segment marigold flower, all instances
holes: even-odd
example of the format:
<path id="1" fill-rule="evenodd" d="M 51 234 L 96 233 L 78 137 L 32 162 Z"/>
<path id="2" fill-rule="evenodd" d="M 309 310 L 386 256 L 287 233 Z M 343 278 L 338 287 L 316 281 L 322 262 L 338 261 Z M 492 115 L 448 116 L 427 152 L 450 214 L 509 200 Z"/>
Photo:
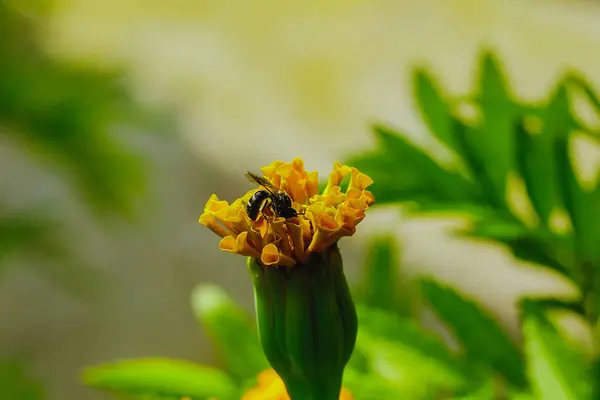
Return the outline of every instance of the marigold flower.
<path id="1" fill-rule="evenodd" d="M 327 186 L 322 194 L 318 193 L 318 171 L 306 172 L 302 158 L 296 158 L 290 164 L 278 160 L 261 169 L 266 179 L 278 189 L 288 194 L 293 202 L 293 207 L 302 214 L 286 220 L 274 214 L 272 209 L 267 208 L 264 213 L 270 217 L 270 222 L 261 214 L 255 222 L 251 220 L 245 212 L 245 206 L 258 188 L 253 188 L 231 204 L 212 195 L 207 202 L 199 222 L 223 238 L 219 246 L 222 250 L 242 255 L 268 260 L 267 265 L 291 267 L 308 259 L 312 253 L 320 252 L 337 242 L 341 237 L 353 235 L 357 224 L 364 218 L 365 212 L 375 201 L 372 193 L 365 189 L 373 183 L 371 178 L 356 169 L 336 162 L 333 170 L 329 176 Z M 350 174 L 350 181 L 345 192 L 340 187 L 341 181 Z M 274 255 L 274 245 L 278 253 Z"/>
<path id="2" fill-rule="evenodd" d="M 273 370 L 259 375 L 259 386 L 246 394 L 243 400 L 258 399 L 325 400 L 352 399 L 342 387 L 343 372 L 354 348 L 358 326 L 356 311 L 343 270 L 342 258 L 336 243 L 343 237 L 354 235 L 357 226 L 365 217 L 365 213 L 375 200 L 368 188 L 374 181 L 356 169 L 336 162 L 322 194 L 318 192 L 318 172 L 306 172 L 302 159 L 298 158 L 289 163 L 277 161 L 261 169 L 265 177 L 250 177 L 264 186 L 249 191 L 230 205 L 213 195 L 208 201 L 199 221 L 222 238 L 219 249 L 247 257 L 254 288 L 258 330 L 262 348 Z M 256 195 L 258 190 L 270 191 L 272 204 L 250 218 L 245 210 L 249 200 L 264 200 L 266 192 Z M 342 191 L 341 182 L 348 175 L 349 181 L 347 188 Z M 290 212 L 285 195 L 289 197 L 291 204 L 298 214 Z"/>
<path id="3" fill-rule="evenodd" d="M 260 373 L 257 379 L 257 386 L 247 391 L 243 396 L 241 400 L 291 400 L 288 394 L 284 383 L 274 369 L 269 369 Z M 354 400 L 354 398 L 349 390 L 345 388 L 342 388 L 339 398 L 341 400 Z"/>

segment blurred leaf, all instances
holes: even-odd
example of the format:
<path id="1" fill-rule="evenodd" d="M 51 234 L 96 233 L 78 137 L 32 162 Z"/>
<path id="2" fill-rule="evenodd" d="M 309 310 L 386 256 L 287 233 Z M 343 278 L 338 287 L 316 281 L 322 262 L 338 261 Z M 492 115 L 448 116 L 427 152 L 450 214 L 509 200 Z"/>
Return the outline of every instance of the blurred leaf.
<path id="1" fill-rule="evenodd" d="M 121 73 L 102 71 L 90 66 L 86 67 L 55 61 L 47 56 L 37 43 L 38 32 L 33 19 L 29 19 L 3 2 L 0 6 L 0 35 L 11 39 L 0 42 L 0 132 L 5 135 L 16 135 L 33 154 L 44 160 L 60 164 L 73 178 L 80 192 L 98 212 L 115 212 L 126 216 L 134 210 L 135 198 L 143 193 L 145 173 L 141 160 L 134 151 L 125 149 L 124 143 L 108 134 L 119 124 L 143 122 L 132 119 L 136 117 L 136 108 L 128 93 Z"/>
<path id="2" fill-rule="evenodd" d="M 0 217 L 0 266 L 2 266 L 3 259 L 12 253 L 29 249 L 39 243 L 48 232 L 53 224 L 46 220 L 42 220 L 27 213 L 21 213 L 23 214 Z"/>
<path id="3" fill-rule="evenodd" d="M 439 339 L 421 330 L 413 321 L 397 318 L 392 314 L 382 310 L 358 306 L 359 324 L 360 328 L 357 340 L 355 352 L 360 352 L 367 360 L 370 368 L 381 377 L 394 383 L 396 387 L 404 392 L 410 391 L 417 397 L 425 392 L 437 391 L 441 389 L 456 389 L 465 384 L 465 376 L 468 372 L 462 362 L 454 357 Z"/>
<path id="4" fill-rule="evenodd" d="M 423 215 L 453 215 L 451 216 L 461 215 L 467 217 L 475 216 L 480 217 L 496 212 L 486 204 L 482 203 L 455 203 L 447 204 L 449 203 L 431 201 L 433 202 L 425 204 L 410 203 L 403 208 L 410 213 L 417 213 Z"/>
<path id="5" fill-rule="evenodd" d="M 565 246 L 571 246 L 560 238 L 543 229 L 531 229 L 526 227 L 512 216 L 502 216 L 488 214 L 487 216 L 475 220 L 472 226 L 465 230 L 458 230 L 458 234 L 475 238 L 486 239 L 504 244 L 510 249 L 514 256 L 522 260 L 538 264 L 554 270 L 568 277 L 572 274 L 570 266 L 565 264 L 558 255 L 561 251 L 565 251 Z"/>
<path id="6" fill-rule="evenodd" d="M 41 400 L 45 397 L 44 392 L 40 384 L 29 377 L 21 364 L 16 362 L 2 362 L 0 365 L 0 386 L 1 398 L 4 400 Z"/>
<path id="7" fill-rule="evenodd" d="M 346 162 L 372 177 L 375 183 L 370 189 L 377 199 L 377 204 L 415 201 L 426 203 L 434 201 L 461 202 L 476 197 L 473 186 L 462 175 L 445 170 L 426 154 L 397 133 L 382 126 L 376 126 L 374 129 L 379 145 L 376 151 L 352 157 Z"/>
<path id="8" fill-rule="evenodd" d="M 527 357 L 528 376 L 535 394 L 539 399 L 574 400 L 590 399 L 590 389 L 587 379 L 587 368 L 582 357 L 569 347 L 550 323 L 539 315 L 527 315 L 523 325 L 523 331 L 525 342 L 524 347 Z"/>
<path id="9" fill-rule="evenodd" d="M 463 396 L 454 397 L 455 400 L 494 400 L 497 398 L 496 394 L 495 383 L 492 379 L 488 379 L 486 382 L 475 390 Z"/>
<path id="10" fill-rule="evenodd" d="M 412 73 L 413 87 L 413 96 L 417 104 L 417 107 L 421 117 L 434 135 L 451 149 L 456 149 L 455 139 L 452 130 L 452 120 L 450 114 L 450 110 L 441 90 L 438 86 L 434 78 L 424 69 L 417 69 Z"/>
<path id="11" fill-rule="evenodd" d="M 12 254 L 20 254 L 28 261 L 24 264 L 47 278 L 62 289 L 67 291 L 81 299 L 89 299 L 100 294 L 107 277 L 100 271 L 73 261 L 73 256 L 67 245 L 58 237 L 57 232 L 58 225 L 54 222 L 50 221 L 34 212 L 25 211 L 6 217 L 0 217 L 0 272 L 10 264 L 2 261 Z"/>
<path id="12" fill-rule="evenodd" d="M 547 225 L 554 208 L 560 204 L 559 191 L 557 185 L 557 173 L 555 143 L 557 136 L 568 130 L 572 123 L 573 119 L 570 112 L 570 106 L 565 85 L 559 84 L 550 98 L 547 106 L 543 108 L 543 118 L 539 120 L 524 120 L 516 126 L 516 137 L 517 143 L 516 156 L 518 171 L 525 181 L 527 193 L 536 212 L 540 218 L 542 224 Z"/>
<path id="13" fill-rule="evenodd" d="M 254 321 L 245 311 L 235 305 L 234 301 L 219 287 L 214 285 L 200 285 L 195 288 L 192 298 L 192 307 L 196 316 L 210 336 L 225 364 L 226 370 L 236 377 L 241 380 L 252 379 L 262 371 L 270 367 L 262 351 Z"/>
<path id="14" fill-rule="evenodd" d="M 504 209 L 504 198 L 499 196 L 495 185 L 486 168 L 487 161 L 486 154 L 477 150 L 477 141 L 484 134 L 473 127 L 468 126 L 458 119 L 453 119 L 452 123 L 453 133 L 459 152 L 466 164 L 467 169 L 477 184 L 483 200 L 489 204 L 494 209 Z"/>
<path id="15" fill-rule="evenodd" d="M 473 151 L 485 162 L 481 164 L 494 190 L 494 197 L 498 205 L 504 205 L 507 177 L 513 166 L 512 161 L 515 147 L 513 133 L 514 121 L 518 107 L 512 100 L 503 70 L 497 58 L 491 52 L 482 52 L 480 56 L 479 74 L 477 99 L 483 115 L 483 122 L 480 130 L 476 130 L 469 138 Z"/>
<path id="16" fill-rule="evenodd" d="M 600 117 L 600 99 L 589 80 L 580 74 L 574 71 L 570 71 L 563 79 L 564 84 L 569 87 L 579 89 L 588 100 L 596 111 L 596 115 Z M 577 129 L 581 129 L 590 137 L 600 142 L 600 133 L 596 132 L 592 132 L 588 129 L 586 129 L 574 118 L 575 126 L 572 128 Z"/>
<path id="17" fill-rule="evenodd" d="M 472 362 L 480 364 L 488 365 L 504 376 L 513 385 L 519 387 L 525 387 L 527 383 L 522 363 L 521 354 L 497 322 L 473 302 L 464 298 L 448 286 L 445 286 L 430 280 L 422 280 L 422 293 L 437 314 L 453 332 L 464 348 L 467 359 Z"/>
<path id="18" fill-rule="evenodd" d="M 539 400 L 538 398 L 534 397 L 534 395 L 528 392 L 516 391 L 511 391 L 509 394 L 508 399 L 511 400 Z"/>
<path id="19" fill-rule="evenodd" d="M 592 390 L 592 394 L 591 399 L 600 399 L 600 358 L 596 358 L 593 362 L 591 369 L 591 374 Z M 596 331 L 598 328 L 596 326 Z"/>
<path id="20" fill-rule="evenodd" d="M 590 191 L 586 191 L 580 186 L 573 167 L 574 161 L 570 157 L 572 142 L 572 133 L 564 132 L 558 138 L 556 144 L 556 150 L 560 187 L 565 207 L 569 214 L 574 231 L 575 244 L 576 264 L 582 274 L 578 283 L 585 295 L 590 291 L 595 290 L 594 287 L 599 285 L 590 278 L 594 273 L 594 268 L 600 268 L 600 247 L 596 245 L 600 239 L 600 226 L 597 222 L 600 218 L 600 210 L 598 206 L 600 202 L 600 184 L 596 180 L 595 187 Z"/>
<path id="21" fill-rule="evenodd" d="M 410 317 L 413 313 L 416 293 L 410 282 L 400 282 L 400 265 L 399 256 L 400 250 L 396 238 L 391 235 L 379 235 L 371 239 L 367 246 L 365 267 L 363 268 L 364 274 L 359 292 L 363 295 L 358 298 L 368 306 L 396 312 L 398 316 Z"/>
<path id="22" fill-rule="evenodd" d="M 551 297 L 547 297 L 535 298 L 526 297 L 521 300 L 521 308 L 528 308 L 532 306 L 540 310 L 561 310 L 570 311 L 580 315 L 584 315 L 585 311 L 582 304 L 581 300 L 571 299 L 564 299 Z"/>
<path id="23" fill-rule="evenodd" d="M 212 367 L 204 366 L 185 361 L 157 358 L 122 361 L 89 368 L 85 371 L 83 379 L 86 385 L 112 392 L 135 396 L 155 396 L 163 398 L 179 398 L 187 397 L 193 400 L 202 400 L 213 397 L 221 399 L 232 399 L 237 390 L 235 385 L 225 373 Z"/>
<path id="24" fill-rule="evenodd" d="M 374 374 L 361 374 L 351 369 L 346 369 L 344 375 L 343 386 L 347 388 L 351 391 L 354 398 L 358 400 L 395 400 L 405 398 L 411 394 L 410 392 L 403 392 L 395 383 L 381 378 Z"/>

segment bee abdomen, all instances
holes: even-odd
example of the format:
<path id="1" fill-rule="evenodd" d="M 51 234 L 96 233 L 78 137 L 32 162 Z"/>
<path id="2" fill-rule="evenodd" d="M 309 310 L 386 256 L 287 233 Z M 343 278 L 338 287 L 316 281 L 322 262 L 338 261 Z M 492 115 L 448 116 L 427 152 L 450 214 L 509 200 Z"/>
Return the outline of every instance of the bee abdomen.
<path id="1" fill-rule="evenodd" d="M 249 218 L 254 221 L 258 218 L 260 212 L 263 208 L 265 203 L 270 196 L 270 193 L 264 190 L 260 190 L 255 193 L 251 197 L 246 205 L 246 212 Z"/>

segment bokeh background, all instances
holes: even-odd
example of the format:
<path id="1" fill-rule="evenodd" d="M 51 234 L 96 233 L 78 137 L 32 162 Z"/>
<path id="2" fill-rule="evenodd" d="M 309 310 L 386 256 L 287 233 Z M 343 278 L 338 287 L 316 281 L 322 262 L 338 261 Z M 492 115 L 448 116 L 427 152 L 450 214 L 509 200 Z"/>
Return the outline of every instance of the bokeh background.
<path id="1" fill-rule="evenodd" d="M 583 1 L 357 1 L 302 2 L 254 1 L 211 1 L 57 0 L 50 2 L 1 1 L 0 27 L 0 236 L 9 244 L 0 250 L 0 356 L 26 360 L 29 371 L 43 382 L 50 400 L 103 399 L 102 395 L 80 386 L 78 375 L 82 367 L 118 358 L 168 356 L 212 363 L 216 356 L 188 306 L 194 284 L 211 281 L 222 286 L 241 304 L 252 311 L 252 289 L 242 258 L 218 252 L 218 238 L 196 221 L 212 192 L 230 201 L 249 188 L 242 174 L 278 159 L 304 158 L 307 168 L 327 174 L 334 161 L 371 145 L 370 124 L 380 121 L 399 128 L 425 147 L 431 139 L 413 107 L 409 71 L 422 64 L 431 68 L 454 94 L 471 88 L 476 57 L 482 47 L 495 49 L 503 62 L 514 92 L 525 99 L 537 99 L 565 68 L 575 67 L 597 85 L 600 81 L 600 4 Z M 405 218 L 395 209 L 372 211 L 355 236 L 341 243 L 350 279 L 355 281 L 365 239 L 375 231 L 394 231 L 403 243 L 402 261 L 408 274 L 432 274 L 477 298 L 517 335 L 515 300 L 520 293 L 574 292 L 569 285 L 546 272 L 520 265 L 500 247 L 450 237 L 448 230 L 462 221 L 448 218 Z M 578 147 L 586 168 L 592 170 L 600 159 L 598 151 L 586 142 Z"/>

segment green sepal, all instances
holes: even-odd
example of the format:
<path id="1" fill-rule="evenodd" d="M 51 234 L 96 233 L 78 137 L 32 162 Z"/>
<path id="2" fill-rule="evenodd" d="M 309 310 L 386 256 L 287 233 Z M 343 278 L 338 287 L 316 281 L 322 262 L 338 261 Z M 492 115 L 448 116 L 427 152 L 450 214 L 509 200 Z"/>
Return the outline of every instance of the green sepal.
<path id="1" fill-rule="evenodd" d="M 341 388 L 343 372 L 354 348 L 358 326 L 356 311 L 343 270 L 343 264 L 338 248 L 334 245 L 321 253 L 312 255 L 305 264 L 297 264 L 291 268 L 264 266 L 259 260 L 248 258 L 248 266 L 254 283 L 257 321 L 261 344 L 268 361 L 285 383 L 292 400 L 338 400 Z"/>

